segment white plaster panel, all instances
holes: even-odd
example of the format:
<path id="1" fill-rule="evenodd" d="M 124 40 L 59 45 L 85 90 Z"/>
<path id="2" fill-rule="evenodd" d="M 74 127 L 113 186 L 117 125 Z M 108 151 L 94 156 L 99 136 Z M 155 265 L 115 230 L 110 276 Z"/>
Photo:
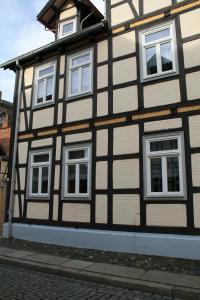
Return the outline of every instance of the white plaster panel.
<path id="1" fill-rule="evenodd" d="M 138 188 L 139 186 L 139 160 L 137 159 L 126 159 L 122 160 L 117 160 L 113 162 L 113 185 L 115 189 L 132 188 Z"/>
<path id="2" fill-rule="evenodd" d="M 86 223 L 90 222 L 90 205 L 87 204 L 65 203 L 63 205 L 63 210 L 62 219 L 63 221 L 74 222 L 86 222 Z"/>
<path id="3" fill-rule="evenodd" d="M 184 57 L 185 67 L 186 68 L 188 68 L 200 65 L 200 57 L 199 53 L 200 45 L 200 39 L 196 39 L 198 40 L 191 41 L 183 44 Z"/>
<path id="4" fill-rule="evenodd" d="M 54 189 L 57 190 L 59 189 L 59 185 L 60 175 L 60 166 L 58 165 L 56 165 L 55 168 L 54 183 Z"/>
<path id="5" fill-rule="evenodd" d="M 107 195 L 96 195 L 96 201 L 95 203 L 96 207 L 95 214 L 95 219 L 96 223 L 107 223 Z"/>
<path id="6" fill-rule="evenodd" d="M 26 168 L 19 168 L 20 183 L 21 190 L 24 191 L 25 189 L 26 175 Z"/>
<path id="7" fill-rule="evenodd" d="M 192 176 L 193 186 L 196 187 L 200 186 L 200 154 L 198 153 L 196 154 L 192 154 Z"/>
<path id="8" fill-rule="evenodd" d="M 25 69 L 24 74 L 24 82 L 25 86 L 27 86 L 32 85 L 33 81 L 33 78 L 34 68 L 32 67 Z"/>
<path id="9" fill-rule="evenodd" d="M 115 128 L 114 129 L 114 154 L 121 154 L 138 153 L 139 151 L 139 129 L 138 125 L 129 125 L 131 126 L 126 126 Z"/>
<path id="10" fill-rule="evenodd" d="M 136 58 L 135 57 L 131 57 L 133 58 L 124 59 L 113 63 L 113 82 L 114 84 L 118 84 L 135 80 L 137 79 L 136 60 Z"/>
<path id="11" fill-rule="evenodd" d="M 53 139 L 51 138 L 47 138 L 45 139 L 41 139 L 32 141 L 31 146 L 32 148 L 41 147 L 41 148 L 45 146 L 51 146 L 53 142 Z"/>
<path id="12" fill-rule="evenodd" d="M 103 156 L 108 155 L 108 130 L 106 129 L 102 130 L 98 130 L 97 133 L 97 137 L 96 154 L 98 156 Z"/>
<path id="13" fill-rule="evenodd" d="M 200 147 L 200 115 L 195 115 L 197 116 L 190 116 L 189 119 L 189 124 L 190 140 L 190 146 L 193 147 Z"/>
<path id="14" fill-rule="evenodd" d="M 129 5 L 127 4 L 129 3 L 125 3 L 125 4 L 120 5 L 113 8 L 112 7 L 111 14 L 111 22 L 112 26 L 114 26 L 129 20 L 134 18 L 133 14 Z"/>
<path id="15" fill-rule="evenodd" d="M 127 194 L 129 195 L 113 195 L 113 224 L 126 225 L 136 225 L 136 226 L 140 225 L 140 202 L 139 195 L 131 195 Z"/>
<path id="16" fill-rule="evenodd" d="M 56 160 L 60 160 L 61 158 L 61 137 L 57 137 L 56 142 Z"/>
<path id="17" fill-rule="evenodd" d="M 147 225 L 150 226 L 161 226 L 166 227 L 164 226 L 171 227 L 186 227 L 187 225 L 186 206 L 182 204 L 154 204 L 150 205 L 151 204 L 147 205 Z"/>
<path id="18" fill-rule="evenodd" d="M 151 107 L 169 104 L 179 102 L 180 100 L 180 88 L 179 81 L 177 80 L 172 80 L 160 83 L 155 83 L 155 84 L 144 87 L 144 106 L 147 107 Z"/>
<path id="19" fill-rule="evenodd" d="M 107 172 L 108 166 L 106 165 L 108 165 L 106 161 L 100 161 L 102 162 L 97 162 L 96 165 L 96 189 L 107 189 Z"/>
<path id="20" fill-rule="evenodd" d="M 75 16 L 77 14 L 77 10 L 76 7 L 72 7 L 72 8 L 65 10 L 60 13 L 60 15 L 59 19 L 62 20 Z"/>
<path id="21" fill-rule="evenodd" d="M 62 123 L 62 119 L 63 107 L 63 103 L 58 103 L 58 114 L 57 123 L 60 124 Z"/>
<path id="22" fill-rule="evenodd" d="M 26 130 L 25 121 L 24 113 L 22 111 L 20 114 L 19 130 L 21 132 Z"/>
<path id="23" fill-rule="evenodd" d="M 28 202 L 27 205 L 27 219 L 42 219 L 47 220 L 49 215 L 49 204 L 47 203 L 38 203 Z"/>
<path id="24" fill-rule="evenodd" d="M 65 142 L 68 143 L 83 141 L 90 140 L 92 137 L 92 133 L 90 132 L 83 132 L 85 133 L 81 133 L 66 135 L 65 138 Z"/>
<path id="25" fill-rule="evenodd" d="M 63 75 L 65 71 L 65 55 L 62 55 L 60 58 L 60 75 Z"/>
<path id="26" fill-rule="evenodd" d="M 15 218 L 19 218 L 19 214 L 20 216 L 19 211 L 19 199 L 18 195 L 14 195 L 14 208 L 13 217 Z"/>
<path id="27" fill-rule="evenodd" d="M 45 127 L 52 126 L 54 121 L 54 108 L 45 108 L 45 109 L 33 112 L 33 129 Z"/>
<path id="28" fill-rule="evenodd" d="M 98 93 L 97 98 L 97 116 L 103 116 L 108 114 L 108 93 L 106 92 L 102 92 L 104 93 Z"/>
<path id="29" fill-rule="evenodd" d="M 144 131 L 147 132 L 151 131 L 164 130 L 169 129 L 178 128 L 182 127 L 182 119 L 180 118 L 177 118 L 173 119 L 168 119 L 159 121 L 147 122 L 144 125 Z"/>
<path id="30" fill-rule="evenodd" d="M 117 89 L 113 91 L 113 112 L 116 113 L 124 112 L 129 111 L 136 110 L 138 107 L 138 97 L 137 86 L 131 86 L 129 87 Z"/>
<path id="31" fill-rule="evenodd" d="M 98 66 L 97 73 L 97 85 L 98 89 L 103 88 L 108 86 L 108 66 L 107 64 L 99 67 Z"/>
<path id="32" fill-rule="evenodd" d="M 26 104 L 27 108 L 31 106 L 31 100 L 32 92 L 32 88 L 28 88 L 30 89 L 25 89 Z"/>
<path id="33" fill-rule="evenodd" d="M 113 37 L 113 56 L 114 58 L 132 53 L 134 53 L 136 50 L 135 31 L 133 31 Z"/>
<path id="34" fill-rule="evenodd" d="M 182 36 L 183 38 L 197 34 L 199 34 L 200 32 L 200 8 L 198 8 L 180 15 L 180 20 Z"/>
<path id="35" fill-rule="evenodd" d="M 108 60 L 108 41 L 106 40 L 104 40 L 102 41 L 97 44 L 98 48 L 98 55 L 97 59 L 98 63 Z"/>
<path id="36" fill-rule="evenodd" d="M 61 78 L 59 81 L 59 99 L 62 99 L 64 96 L 64 78 Z"/>
<path id="37" fill-rule="evenodd" d="M 56 221 L 58 220 L 58 210 L 59 202 L 58 195 L 54 195 L 53 206 L 53 220 Z"/>
<path id="38" fill-rule="evenodd" d="M 144 14 L 146 14 L 163 8 L 172 4 L 171 0 L 154 0 L 148 1 L 150 0 L 144 0 Z"/>
<path id="39" fill-rule="evenodd" d="M 67 122 L 71 122 L 79 120 L 88 119 L 92 117 L 92 99 L 90 98 L 88 99 L 82 100 L 70 103 L 67 104 Z"/>
<path id="40" fill-rule="evenodd" d="M 187 90 L 188 100 L 200 99 L 200 71 L 192 73 L 186 75 Z"/>
<path id="41" fill-rule="evenodd" d="M 22 164 L 27 163 L 28 146 L 28 142 L 20 142 L 22 143 L 18 143 L 18 152 L 19 164 Z"/>

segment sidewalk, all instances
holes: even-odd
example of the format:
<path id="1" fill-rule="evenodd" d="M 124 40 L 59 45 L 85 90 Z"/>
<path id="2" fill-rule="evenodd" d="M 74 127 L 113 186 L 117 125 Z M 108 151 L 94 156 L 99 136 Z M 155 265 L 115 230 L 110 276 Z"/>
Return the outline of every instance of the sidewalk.
<path id="1" fill-rule="evenodd" d="M 138 268 L 114 265 L 74 259 L 54 255 L 42 254 L 31 251 L 18 250 L 4 247 L 0 247 L 0 262 L 3 263 L 29 268 L 40 271 L 74 278 L 83 279 L 99 283 L 102 283 L 125 288 L 140 290 L 146 292 L 151 292 L 167 296 L 196 300 L 200 299 L 200 276 L 187 275 L 167 272 L 156 270 L 146 270 Z"/>

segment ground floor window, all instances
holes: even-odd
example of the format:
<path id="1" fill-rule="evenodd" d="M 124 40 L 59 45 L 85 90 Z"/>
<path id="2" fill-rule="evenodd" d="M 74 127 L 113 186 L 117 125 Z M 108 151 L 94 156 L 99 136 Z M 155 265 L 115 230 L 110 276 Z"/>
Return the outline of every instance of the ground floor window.
<path id="1" fill-rule="evenodd" d="M 90 192 L 91 170 L 91 148 L 90 144 L 85 146 L 81 146 L 69 147 L 64 148 L 64 176 L 63 180 L 64 192 L 64 197 L 72 197 L 76 198 L 85 197 L 90 198 Z"/>
<path id="2" fill-rule="evenodd" d="M 41 151 L 43 150 L 35 152 L 35 151 L 30 153 L 29 164 L 30 168 L 29 169 L 29 196 L 32 197 L 47 197 L 49 196 L 51 172 L 51 150 L 49 150 Z"/>
<path id="3" fill-rule="evenodd" d="M 184 155 L 183 151 L 184 147 L 183 134 L 179 133 L 174 135 L 156 135 L 144 138 L 144 167 L 144 179 L 146 196 L 151 198 L 154 197 L 184 197 L 185 189 L 184 183 L 185 179 L 185 166 Z"/>

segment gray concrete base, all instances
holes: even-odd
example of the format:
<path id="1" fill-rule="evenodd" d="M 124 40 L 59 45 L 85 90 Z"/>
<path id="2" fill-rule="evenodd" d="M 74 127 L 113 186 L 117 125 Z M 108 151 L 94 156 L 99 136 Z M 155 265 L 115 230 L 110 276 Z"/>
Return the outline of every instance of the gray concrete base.
<path id="1" fill-rule="evenodd" d="M 35 225 L 21 224 L 13 223 L 13 237 L 17 239 L 29 240 L 30 241 L 45 243 L 68 246 L 73 247 L 94 249 L 119 252 L 164 256 L 171 257 L 195 259 L 200 259 L 200 236 L 175 235 L 169 234 L 154 234 L 148 233 L 126 232 L 114 231 L 81 229 Z M 4 223 L 3 236 L 8 237 L 8 224 Z"/>

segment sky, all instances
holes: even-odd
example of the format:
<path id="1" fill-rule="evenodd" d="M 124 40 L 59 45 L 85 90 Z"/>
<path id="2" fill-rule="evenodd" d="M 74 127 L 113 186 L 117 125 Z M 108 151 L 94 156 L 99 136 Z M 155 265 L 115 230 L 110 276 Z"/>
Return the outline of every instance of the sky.
<path id="1" fill-rule="evenodd" d="M 0 1 L 0 39 L 1 43 L 0 50 L 0 63 L 3 63 L 8 60 L 44 45 L 49 43 L 54 40 L 54 35 L 50 32 L 45 31 L 44 26 L 37 21 L 36 17 L 37 15 L 47 2 L 49 0 L 8 0 L 4 1 Z M 13 102 L 15 74 L 13 71 L 0 69 L 0 89 L 3 93 L 2 99 Z M 102 13 L 104 7 L 103 0 L 91 0 Z"/>

